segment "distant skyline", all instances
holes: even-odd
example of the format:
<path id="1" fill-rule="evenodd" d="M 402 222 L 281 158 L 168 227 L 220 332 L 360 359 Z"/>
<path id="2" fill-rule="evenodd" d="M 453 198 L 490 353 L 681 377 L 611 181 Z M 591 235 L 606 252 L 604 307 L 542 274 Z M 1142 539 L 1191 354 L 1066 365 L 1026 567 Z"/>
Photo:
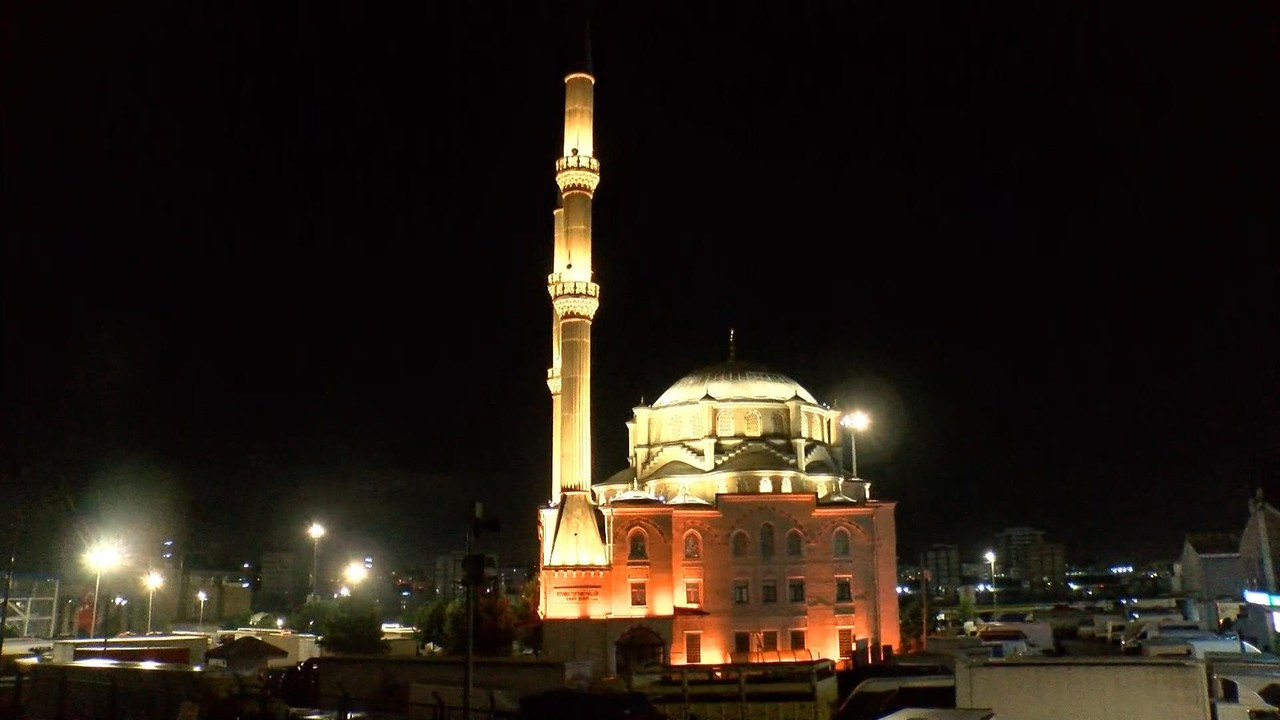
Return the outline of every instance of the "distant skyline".
<path id="1" fill-rule="evenodd" d="M 1034 526 L 1067 547 L 1069 561 L 1174 558 L 1186 532 L 1241 529 L 1255 489 L 1279 496 L 1280 292 L 1274 170 L 1280 160 L 1274 5 L 1134 6 L 716 4 L 449 4 L 402 8 L 340 3 L 319 8 L 234 3 L 195 7 L 143 2 L 118 7 L 34 5 L 7 8 L 0 351 L 0 447 L 7 467 L 4 520 L 23 512 L 20 567 L 50 564 L 94 533 L 174 534 L 229 554 L 310 547 L 303 531 L 313 518 L 368 538 L 405 566 L 460 546 L 467 502 L 482 499 L 504 526 L 489 542 L 506 558 L 535 557 L 534 509 L 550 494 L 549 316 L 544 285 L 550 262 L 563 74 L 590 14 L 602 180 L 595 202 L 594 259 L 603 302 L 592 336 L 594 479 L 626 467 L 626 420 L 687 373 L 725 359 L 732 327 L 739 357 L 790 375 L 824 403 L 869 411 L 873 427 L 858 439 L 858 465 L 876 497 L 896 500 L 900 559 L 908 564 L 935 541 L 974 547 L 1008 526 Z"/>

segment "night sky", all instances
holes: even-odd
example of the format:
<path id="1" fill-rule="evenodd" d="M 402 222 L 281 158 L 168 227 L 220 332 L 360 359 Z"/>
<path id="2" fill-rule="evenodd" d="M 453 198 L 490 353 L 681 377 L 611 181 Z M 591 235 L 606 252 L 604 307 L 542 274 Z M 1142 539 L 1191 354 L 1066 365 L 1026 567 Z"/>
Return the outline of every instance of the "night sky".
<path id="1" fill-rule="evenodd" d="M 56 571 L 84 537 L 119 533 L 139 544 L 170 534 L 218 564 L 275 548 L 309 550 L 304 525 L 319 517 L 347 541 L 408 567 L 460 546 L 466 502 L 481 498 L 504 525 L 488 542 L 513 564 L 535 557 L 534 508 L 549 495 L 550 311 L 547 293 L 565 76 L 588 23 L 596 78 L 596 137 L 603 178 L 594 206 L 595 273 L 603 294 L 593 331 L 595 479 L 625 467 L 626 419 L 686 373 L 727 358 L 729 328 L 736 329 L 737 356 L 789 374 L 825 403 L 868 410 L 875 425 L 858 442 L 859 468 L 879 498 L 898 500 L 899 556 L 909 563 L 931 542 L 959 542 L 974 559 L 995 531 L 1022 524 L 1044 529 L 1077 562 L 1174 558 L 1187 531 L 1242 528 L 1256 488 L 1280 501 L 1280 262 L 1276 172 L 1280 164 L 1280 7 L 1273 3 L 603 3 L 301 3 L 195 2 L 6 3 L 3 16 L 2 412 L 5 517 L 19 519 L 18 567 Z"/>

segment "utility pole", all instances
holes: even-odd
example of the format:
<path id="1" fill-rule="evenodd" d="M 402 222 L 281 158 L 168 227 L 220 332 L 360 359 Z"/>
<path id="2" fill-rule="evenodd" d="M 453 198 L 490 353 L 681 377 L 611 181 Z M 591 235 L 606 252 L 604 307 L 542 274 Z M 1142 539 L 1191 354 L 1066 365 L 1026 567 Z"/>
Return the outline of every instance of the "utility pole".
<path id="1" fill-rule="evenodd" d="M 463 560 L 463 582 L 466 592 L 466 639 L 464 661 L 463 720 L 472 720 L 471 702 L 473 679 L 475 620 L 475 608 L 477 600 L 477 591 L 480 585 L 486 582 L 484 555 L 473 552 L 475 540 L 483 530 L 496 532 L 499 528 L 498 518 L 484 518 L 483 503 L 477 501 L 473 503 L 466 536 L 466 553 Z"/>
<path id="2" fill-rule="evenodd" d="M 929 568 L 923 567 L 921 575 L 922 624 L 921 650 L 927 650 L 927 640 L 929 632 L 929 618 L 928 603 L 930 572 Z"/>
<path id="3" fill-rule="evenodd" d="M 3 598 L 0 598 L 0 658 L 3 654 L 4 632 L 7 626 L 8 612 L 14 569 L 22 524 L 20 515 L 22 510 L 20 504 L 17 513 L 12 520 L 12 541 L 5 575 L 3 591 Z M 9 481 L 14 482 L 19 474 L 15 465 L 12 469 L 6 468 L 7 471 L 3 473 Z"/>

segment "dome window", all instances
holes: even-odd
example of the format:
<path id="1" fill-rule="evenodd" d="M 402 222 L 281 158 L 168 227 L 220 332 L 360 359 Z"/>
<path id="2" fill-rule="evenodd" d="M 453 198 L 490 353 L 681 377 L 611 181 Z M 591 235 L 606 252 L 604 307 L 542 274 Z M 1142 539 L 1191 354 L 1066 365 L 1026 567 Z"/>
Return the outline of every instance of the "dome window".
<path id="1" fill-rule="evenodd" d="M 734 427 L 733 416 L 730 411 L 725 410 L 717 413 L 716 418 L 716 434 L 721 437 L 732 437 L 734 434 Z"/>
<path id="2" fill-rule="evenodd" d="M 748 412 L 745 417 L 745 434 L 750 437 L 760 437 L 762 434 L 762 425 L 761 416 L 759 412 L 753 410 Z"/>

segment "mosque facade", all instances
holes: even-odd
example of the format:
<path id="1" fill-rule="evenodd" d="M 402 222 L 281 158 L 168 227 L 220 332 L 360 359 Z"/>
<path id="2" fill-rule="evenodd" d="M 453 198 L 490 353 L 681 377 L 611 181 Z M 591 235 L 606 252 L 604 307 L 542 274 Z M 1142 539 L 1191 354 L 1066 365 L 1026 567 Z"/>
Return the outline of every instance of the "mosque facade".
<path id="1" fill-rule="evenodd" d="M 627 424 L 629 466 L 598 483 L 591 480 L 591 326 L 602 297 L 591 264 L 591 208 L 602 171 L 595 155 L 593 116 L 595 77 L 586 71 L 566 76 L 563 152 L 555 165 L 562 206 L 554 210 L 553 264 L 547 282 L 552 305 L 552 357 L 546 378 L 552 401 L 552 469 L 549 501 L 539 510 L 540 594 L 544 654 L 583 665 L 595 677 L 663 665 L 793 661 L 821 658 L 870 660 L 893 651 L 899 643 L 894 502 L 872 499 L 870 483 L 855 476 L 843 450 L 849 439 L 841 411 L 825 405 L 789 376 L 733 358 L 732 340 L 729 361 L 688 373 L 647 406 L 636 407 Z"/>

